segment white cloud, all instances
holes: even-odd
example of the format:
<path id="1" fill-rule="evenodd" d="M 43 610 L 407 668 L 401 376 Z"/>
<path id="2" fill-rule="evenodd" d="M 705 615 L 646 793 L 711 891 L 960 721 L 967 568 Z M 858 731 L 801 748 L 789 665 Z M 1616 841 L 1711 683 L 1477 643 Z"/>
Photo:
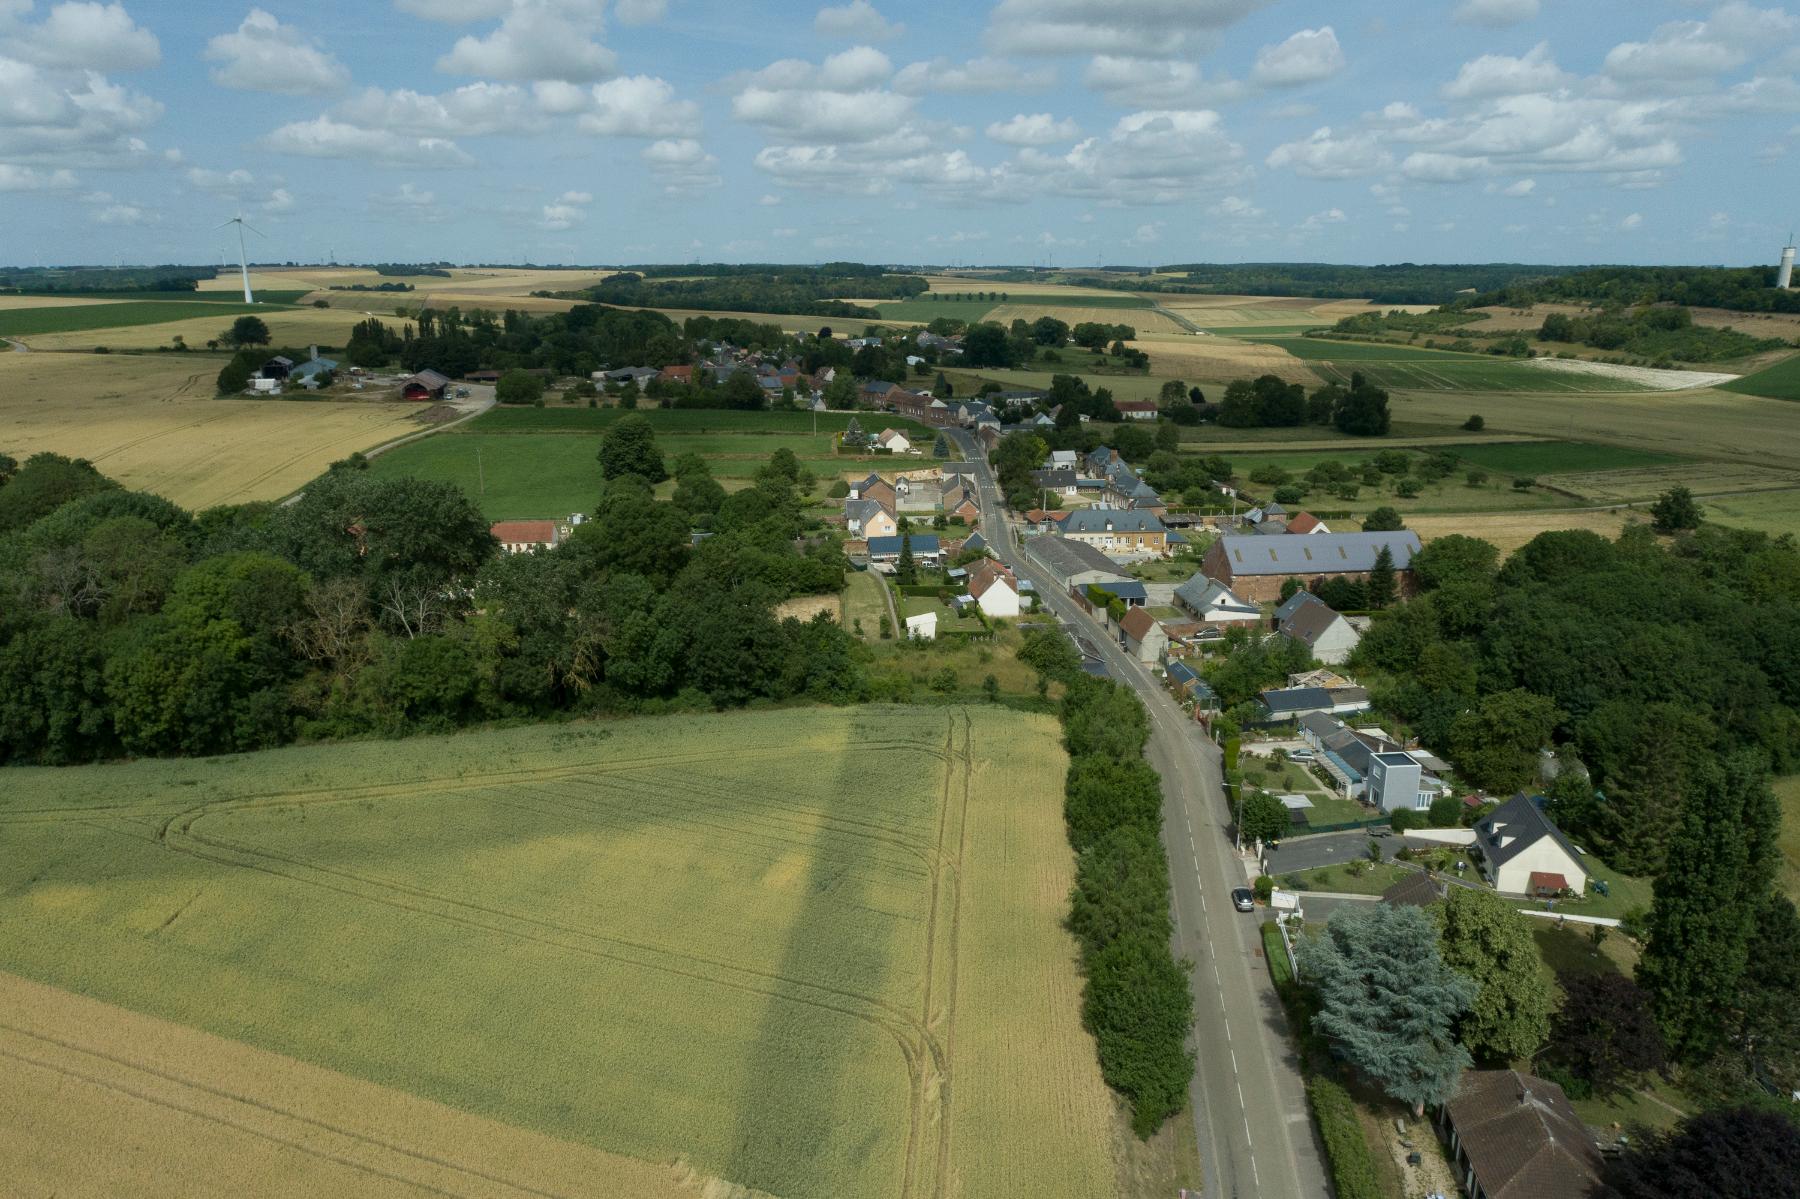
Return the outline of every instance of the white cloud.
<path id="1" fill-rule="evenodd" d="M 1345 58 L 1332 27 L 1328 25 L 1318 29 L 1303 29 L 1279 44 L 1264 46 L 1257 55 L 1251 77 L 1252 81 L 1263 86 L 1278 87 L 1296 86 L 1327 79 L 1345 69 Z"/>
<path id="2" fill-rule="evenodd" d="M 0 163 L 0 192 L 47 191 L 69 190 L 79 185 L 76 176 L 66 168 L 46 171 Z"/>
<path id="3" fill-rule="evenodd" d="M 693 139 L 662 139 L 645 146 L 640 155 L 653 175 L 662 185 L 665 195 L 685 196 L 722 186 L 722 180 L 718 173 L 716 157 L 706 152 L 699 142 Z"/>
<path id="4" fill-rule="evenodd" d="M 109 225 L 138 226 L 158 223 L 161 218 L 160 214 L 136 204 L 110 204 L 93 213 L 93 218 L 97 223 Z"/>
<path id="5" fill-rule="evenodd" d="M 414 137 L 379 129 L 366 129 L 321 116 L 310 121 L 296 122 L 278 128 L 262 139 L 262 145 L 275 152 L 310 157 L 365 161 L 379 166 L 442 168 L 472 166 L 475 160 L 449 139 L 433 137 Z"/>
<path id="6" fill-rule="evenodd" d="M 1134 247 L 1151 245 L 1161 240 L 1162 232 L 1165 227 L 1165 222 L 1157 221 L 1139 225 L 1131 236 L 1126 239 L 1126 244 Z"/>
<path id="7" fill-rule="evenodd" d="M 540 228 L 549 231 L 565 231 L 585 221 L 588 214 L 586 210 L 593 200 L 592 193 L 571 190 L 565 192 L 551 203 L 543 205 L 537 223 Z"/>
<path id="8" fill-rule="evenodd" d="M 662 19 L 667 13 L 667 0 L 618 0 L 615 9 L 615 15 L 621 24 L 628 26 L 639 26 L 649 24 Z"/>
<path id="9" fill-rule="evenodd" d="M 42 66 L 90 71 L 133 70 L 155 66 L 160 60 L 160 48 L 155 36 L 138 26 L 122 5 L 87 2 L 66 2 L 53 5 L 43 21 L 35 25 L 21 25 L 9 31 L 0 47 L 7 55 Z M 17 12 L 29 12 L 31 7 L 27 3 Z M 5 16 L 4 6 L 0 6 L 0 16 Z"/>
<path id="10" fill-rule="evenodd" d="M 1478 157 L 1467 157 L 1431 152 L 1416 152 L 1407 156 L 1401 163 L 1400 170 L 1408 179 L 1432 183 L 1454 183 L 1468 180 L 1486 172 L 1489 167 L 1488 160 Z"/>
<path id="11" fill-rule="evenodd" d="M 617 55 L 591 38 L 590 30 L 598 26 L 599 5 L 570 4 L 565 0 L 515 0 L 498 27 L 485 37 L 463 36 L 437 63 L 438 70 L 453 74 L 478 75 L 511 80 L 563 80 L 573 82 L 596 82 L 617 73 Z"/>
<path id="12" fill-rule="evenodd" d="M 989 124 L 986 129 L 987 136 L 995 141 L 1014 146 L 1038 146 L 1073 140 L 1080 135 L 1079 128 L 1071 118 L 1059 120 L 1049 113 L 1018 114 L 1008 120 Z"/>
<path id="13" fill-rule="evenodd" d="M 859 46 L 831 56 L 817 67 L 800 60 L 781 60 L 749 76 L 732 100 L 733 116 L 779 139 L 792 142 L 863 143 L 910 132 L 907 122 L 913 110 L 914 99 L 878 86 L 893 73 L 891 61 L 872 47 Z"/>
<path id="14" fill-rule="evenodd" d="M 1278 145 L 1264 160 L 1270 168 L 1290 168 L 1303 177 L 1319 179 L 1347 179 L 1383 170 L 1392 165 L 1392 155 L 1383 149 L 1373 134 L 1355 133 L 1339 136 L 1328 126 L 1317 129 L 1308 139 Z"/>
<path id="15" fill-rule="evenodd" d="M 58 168 L 88 166 L 112 168 L 144 165 L 150 157 L 150 149 L 138 136 L 163 116 L 161 103 L 111 83 L 94 71 L 78 76 L 0 56 L 0 158 L 19 164 L 40 164 Z"/>
<path id="16" fill-rule="evenodd" d="M 1800 28 L 1800 21 L 1780 8 L 1759 9 L 1741 0 L 1732 0 L 1715 10 L 1705 22 L 1673 21 L 1655 28 L 1648 41 L 1622 43 L 1607 54 L 1603 70 L 1613 79 L 1629 85 L 1689 85 L 1734 68 L 1751 58 L 1791 41 Z"/>
<path id="17" fill-rule="evenodd" d="M 579 125 L 583 131 L 601 136 L 644 137 L 691 137 L 699 133 L 701 124 L 699 106 L 691 100 L 676 100 L 673 88 L 663 79 L 639 75 L 617 78 L 592 88 L 593 111 L 581 115 Z"/>
<path id="18" fill-rule="evenodd" d="M 372 204 L 382 207 L 415 208 L 429 207 L 435 203 L 435 192 L 418 188 L 413 182 L 407 180 L 395 192 L 372 194 L 369 198 Z"/>
<path id="19" fill-rule="evenodd" d="M 406 89 L 391 91 L 370 87 L 335 106 L 331 115 L 347 123 L 365 128 L 426 137 L 474 136 L 531 131 L 541 126 L 541 121 L 531 109 L 526 92 L 519 86 L 489 83 L 482 81 L 433 96 Z"/>
<path id="20" fill-rule="evenodd" d="M 1315 231 L 1328 225 L 1344 223 L 1348 219 L 1346 215 L 1341 209 L 1334 207 L 1329 209 L 1314 213 L 1307 217 L 1299 227 L 1301 231 Z"/>
<path id="21" fill-rule="evenodd" d="M 204 55 L 207 61 L 221 63 L 210 74 L 215 83 L 232 88 L 292 95 L 315 94 L 336 91 L 347 85 L 350 78 L 347 68 L 330 55 L 318 49 L 298 29 L 282 24 L 264 9 L 252 8 L 234 33 L 217 35 L 208 42 Z"/>
<path id="22" fill-rule="evenodd" d="M 894 89 L 904 94 L 915 95 L 930 93 L 965 94 L 1043 90 L 1054 84 L 1055 72 L 1048 68 L 1027 70 L 1003 59 L 979 58 L 959 63 L 943 57 L 928 61 L 914 62 L 900 70 L 893 80 Z"/>
<path id="23" fill-rule="evenodd" d="M 904 24 L 888 22 L 868 0 L 851 0 L 845 5 L 821 8 L 815 16 L 814 30 L 821 35 L 866 42 L 889 40 L 904 32 Z"/>
<path id="24" fill-rule="evenodd" d="M 281 187 L 272 190 L 268 197 L 262 202 L 261 206 L 264 211 L 270 213 L 282 213 L 292 210 L 295 206 L 295 200 L 291 193 Z"/>
<path id="25" fill-rule="evenodd" d="M 1265 211 L 1248 200 L 1237 196 L 1224 196 L 1213 209 L 1215 215 L 1232 220 L 1251 220 L 1260 218 L 1265 215 Z"/>
<path id="26" fill-rule="evenodd" d="M 1093 57 L 1084 73 L 1083 82 L 1111 103 L 1156 108 L 1200 107 L 1240 98 L 1247 93 L 1245 84 L 1225 77 L 1209 81 L 1205 79 L 1201 68 L 1194 62 L 1108 55 Z"/>
<path id="27" fill-rule="evenodd" d="M 1463 64 L 1455 80 L 1443 88 L 1444 95 L 1453 99 L 1477 99 L 1555 90 L 1568 82 L 1569 78 L 1552 60 L 1547 42 L 1540 42 L 1522 57 L 1488 54 Z"/>
<path id="28" fill-rule="evenodd" d="M 254 184 L 254 175 L 240 168 L 225 172 L 195 167 L 186 171 L 186 178 L 191 186 L 203 191 L 232 195 L 239 194 Z"/>
<path id="29" fill-rule="evenodd" d="M 892 62 L 880 51 L 868 46 L 856 46 L 827 57 L 821 64 L 815 65 L 800 59 L 782 59 L 748 76 L 747 86 L 767 89 L 806 89 L 842 92 L 863 90 L 886 81 L 893 73 Z"/>
<path id="30" fill-rule="evenodd" d="M 1464 0 L 1455 11 L 1455 18 L 1458 22 L 1501 28 L 1521 23 L 1537 16 L 1540 8 L 1540 0 Z"/>
<path id="31" fill-rule="evenodd" d="M 1216 32 L 1237 22 L 1269 0 L 1002 0 L 992 13 L 985 40 L 1000 51 L 1030 54 L 1119 54 L 1151 57 L 1168 56 L 1207 46 Z"/>
<path id="32" fill-rule="evenodd" d="M 1022 150 L 995 185 L 1002 192 L 1018 186 L 1007 176 L 1015 172 L 1030 177 L 1029 186 L 1017 189 L 1027 196 L 1035 189 L 1126 204 L 1158 204 L 1190 201 L 1198 188 L 1235 186 L 1243 181 L 1242 148 L 1228 134 L 1218 113 L 1210 110 L 1147 110 L 1123 116 L 1105 138 L 1089 137 L 1060 157 L 1029 148 Z"/>
<path id="33" fill-rule="evenodd" d="M 1536 186 L 1535 180 L 1531 178 L 1523 178 L 1501 189 L 1501 194 L 1508 197 L 1519 198 L 1531 195 Z"/>
<path id="34" fill-rule="evenodd" d="M 1622 219 L 1619 224 L 1620 229 L 1626 231 L 1635 230 L 1642 225 L 1644 219 L 1641 213 L 1633 212 Z"/>
<path id="35" fill-rule="evenodd" d="M 760 197 L 758 202 L 760 206 L 767 207 L 772 207 L 780 205 L 782 201 L 781 197 L 773 194 L 765 194 Z"/>
<path id="36" fill-rule="evenodd" d="M 395 0 L 396 7 L 414 16 L 452 24 L 459 24 L 502 17 L 512 6 L 512 0 Z"/>

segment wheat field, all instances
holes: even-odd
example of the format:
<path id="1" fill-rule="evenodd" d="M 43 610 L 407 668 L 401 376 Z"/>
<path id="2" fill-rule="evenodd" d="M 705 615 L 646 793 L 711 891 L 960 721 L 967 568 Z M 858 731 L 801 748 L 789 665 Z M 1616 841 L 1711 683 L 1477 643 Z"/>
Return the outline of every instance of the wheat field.
<path id="1" fill-rule="evenodd" d="M 530 727 L 403 742 L 306 747 L 221 759 L 11 772 L 0 811 L 0 970 L 225 1040 L 194 1067 L 226 1070 L 242 1046 L 599 1152 L 666 1176 L 675 1162 L 699 1179 L 786 1196 L 1112 1195 L 1113 1105 L 1080 1022 L 1073 944 L 1060 925 L 1073 872 L 1058 801 L 1063 761 L 1053 720 L 993 709 L 860 707 Z M 638 1194 L 625 1167 L 592 1176 L 587 1193 Z"/>
<path id="2" fill-rule="evenodd" d="M 354 307 L 346 304 L 329 308 L 273 308 L 255 313 L 269 328 L 273 346 L 303 347 L 312 344 L 341 347 L 347 343 L 354 325 L 372 314 L 397 334 L 412 325 L 411 319 L 394 316 L 394 308 L 405 301 L 386 296 L 357 293 L 331 293 L 335 297 L 355 294 Z M 29 335 L 19 338 L 35 350 L 87 350 L 99 345 L 113 349 L 151 349 L 172 344 L 178 334 L 191 349 L 204 349 L 209 340 L 218 339 L 236 318 L 238 312 L 222 312 L 216 317 L 205 316 L 154 324 Z"/>
<path id="3" fill-rule="evenodd" d="M 152 491 L 188 508 L 283 497 L 318 475 L 331 462 L 415 430 L 415 406 L 396 402 L 221 399 L 213 395 L 219 359 L 176 354 L 138 356 L 18 352 L 0 354 L 0 450 L 20 460 L 41 450 L 87 459 L 128 488 Z"/>

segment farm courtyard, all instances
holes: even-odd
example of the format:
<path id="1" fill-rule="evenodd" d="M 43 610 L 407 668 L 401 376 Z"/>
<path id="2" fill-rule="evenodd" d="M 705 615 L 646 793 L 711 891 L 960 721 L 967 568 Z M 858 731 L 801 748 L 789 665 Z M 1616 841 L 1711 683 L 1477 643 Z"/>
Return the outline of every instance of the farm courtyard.
<path id="1" fill-rule="evenodd" d="M 61 1070 L 94 1124 L 82 1137 L 100 1157 L 111 1147 L 167 1166 L 248 1152 L 229 1177 L 258 1177 L 259 1153 L 291 1156 L 296 1178 L 380 1179 L 394 1148 L 494 1138 L 490 1182 L 543 1176 L 527 1157 L 562 1142 L 578 1146 L 596 1192 L 744 1196 L 1114 1194 L 1113 1103 L 1081 1025 L 1073 943 L 1060 924 L 1073 869 L 1057 802 L 1064 765 L 1053 720 L 992 709 L 866 707 L 553 725 L 384 744 L 348 743 L 214 759 L 13 772 L 1 805 L 0 922 L 0 993 L 20 998 L 0 1047 L 36 1094 Z M 149 1146 L 129 1130 L 167 1126 L 166 1104 L 197 1088 L 210 1096 L 183 1134 Z M 330 1120 L 256 1121 L 262 1140 L 225 1116 L 265 1106 L 273 1078 L 285 1113 L 332 1109 Z M 398 1091 L 415 1120 L 341 1154 L 346 1131 L 380 1126 L 379 1105 Z M 33 1105 L 0 1101 L 0 1141 L 49 1128 Z M 47 1145 L 13 1182 L 50 1184 L 70 1150 Z M 78 993 L 93 1019 L 59 1024 L 44 986 Z"/>

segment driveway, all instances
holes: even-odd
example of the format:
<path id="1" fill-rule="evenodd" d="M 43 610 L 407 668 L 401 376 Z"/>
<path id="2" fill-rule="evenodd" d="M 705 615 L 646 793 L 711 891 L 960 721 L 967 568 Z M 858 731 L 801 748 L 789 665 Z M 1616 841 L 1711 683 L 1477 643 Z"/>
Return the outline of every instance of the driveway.
<path id="1" fill-rule="evenodd" d="M 1265 851 L 1269 874 L 1274 876 L 1341 863 L 1367 856 L 1370 836 L 1365 830 L 1313 835 L 1284 841 L 1275 848 Z M 1397 838 L 1381 838 L 1384 858 L 1391 856 L 1392 851 L 1400 846 Z"/>

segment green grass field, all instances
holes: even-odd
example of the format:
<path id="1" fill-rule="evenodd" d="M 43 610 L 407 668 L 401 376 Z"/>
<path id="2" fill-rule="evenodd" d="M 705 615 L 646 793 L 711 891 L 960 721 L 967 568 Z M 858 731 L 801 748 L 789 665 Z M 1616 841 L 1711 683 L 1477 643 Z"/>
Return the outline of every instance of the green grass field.
<path id="1" fill-rule="evenodd" d="M 1115 1194 L 1113 1104 L 1082 1026 L 1074 942 L 1060 925 L 1074 869 L 1055 798 L 1065 765 L 1054 719 L 992 708 L 855 707 L 545 725 L 391 743 L 349 743 L 212 759 L 10 771 L 0 802 L 0 969 L 525 1128 L 784 1197 Z M 595 1177 L 591 1194 L 621 1193 Z"/>
<path id="2" fill-rule="evenodd" d="M 1762 370 L 1720 385 L 1721 390 L 1762 397 L 1787 400 L 1800 400 L 1800 354 L 1796 354 Z"/>
<path id="3" fill-rule="evenodd" d="M 483 432 L 599 431 L 627 416 L 640 415 L 648 419 L 659 434 L 682 432 L 810 433 L 816 427 L 822 433 L 844 430 L 853 415 L 868 433 L 878 432 L 884 426 L 910 431 L 924 427 L 890 413 L 794 412 L 643 408 L 631 410 L 615 407 L 560 406 L 548 403 L 545 407 L 494 407 L 462 428 Z"/>
<path id="4" fill-rule="evenodd" d="M 1295 357 L 1309 362 L 1326 378 L 1348 384 L 1353 373 L 1360 373 L 1373 384 L 1392 390 L 1461 392 L 1613 393 L 1643 390 L 1638 384 L 1605 376 L 1562 372 L 1503 358 L 1407 346 L 1297 337 L 1247 337 L 1242 340 L 1278 346 Z"/>
<path id="5" fill-rule="evenodd" d="M 269 304 L 246 306 L 242 302 L 190 301 L 177 302 L 145 301 L 0 310 L 0 335 L 20 336 L 142 326 L 199 318 L 266 312 L 280 306 Z"/>
<path id="6" fill-rule="evenodd" d="M 1705 519 L 1715 523 L 1775 535 L 1800 533 L 1800 489 L 1708 498 L 1703 501 Z M 1800 816 L 1796 816 L 1795 823 L 1800 826 Z"/>
<path id="7" fill-rule="evenodd" d="M 217 304 L 242 304 L 240 291 L 95 291 L 91 292 L 27 291 L 0 293 L 31 296 L 60 297 L 74 296 L 84 299 L 102 299 L 128 301 L 172 301 Z M 294 304 L 311 292 L 307 290 L 265 290 L 258 288 L 253 293 L 258 304 L 285 305 Z"/>
<path id="8" fill-rule="evenodd" d="M 1677 464 L 1685 460 L 1673 455 L 1624 447 L 1589 443 L 1540 441 L 1531 442 L 1446 446 L 1447 451 L 1471 465 L 1513 476 L 1536 476 L 1572 472 L 1617 470 Z"/>

